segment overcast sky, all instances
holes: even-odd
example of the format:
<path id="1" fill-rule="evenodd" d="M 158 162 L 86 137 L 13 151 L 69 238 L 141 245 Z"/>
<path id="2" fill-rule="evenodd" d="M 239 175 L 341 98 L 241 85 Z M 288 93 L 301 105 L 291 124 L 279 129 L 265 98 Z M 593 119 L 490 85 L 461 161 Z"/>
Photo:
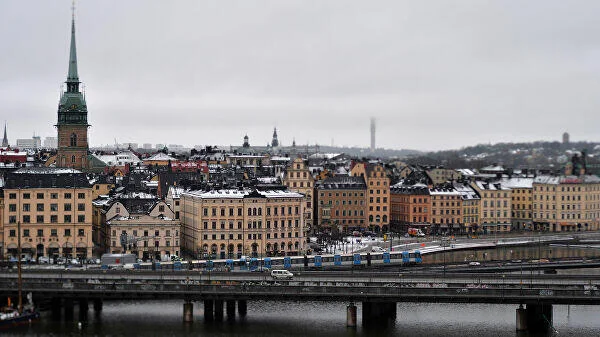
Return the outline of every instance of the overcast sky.
<path id="1" fill-rule="evenodd" d="M 597 141 L 600 122 L 600 1 L 483 1 L 348 1 L 257 1 L 129 1 L 78 1 L 76 12 L 77 47 L 80 79 L 86 86 L 91 146 L 129 142 L 150 143 L 241 145 L 243 136 L 248 133 L 251 145 L 267 145 L 276 126 L 281 144 L 315 144 L 369 147 L 369 117 L 377 118 L 377 147 L 440 150 L 484 143 L 544 140 L 559 140 L 566 130 L 573 140 Z M 61 85 L 66 79 L 70 38 L 71 0 L 1 1 L 0 6 L 0 115 L 8 124 L 9 141 L 31 137 L 34 132 L 43 137 L 56 135 L 57 107 Z"/>

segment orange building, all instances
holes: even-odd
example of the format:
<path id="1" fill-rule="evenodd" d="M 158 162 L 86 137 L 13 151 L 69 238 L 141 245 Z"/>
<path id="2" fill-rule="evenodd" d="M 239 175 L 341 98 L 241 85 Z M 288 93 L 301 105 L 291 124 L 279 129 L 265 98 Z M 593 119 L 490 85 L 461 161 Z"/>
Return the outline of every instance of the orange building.
<path id="1" fill-rule="evenodd" d="M 364 177 L 367 187 L 367 198 L 368 212 L 367 216 L 369 229 L 375 232 L 388 231 L 390 218 L 390 180 L 382 164 L 360 163 L 355 163 L 351 169 L 351 177 Z"/>

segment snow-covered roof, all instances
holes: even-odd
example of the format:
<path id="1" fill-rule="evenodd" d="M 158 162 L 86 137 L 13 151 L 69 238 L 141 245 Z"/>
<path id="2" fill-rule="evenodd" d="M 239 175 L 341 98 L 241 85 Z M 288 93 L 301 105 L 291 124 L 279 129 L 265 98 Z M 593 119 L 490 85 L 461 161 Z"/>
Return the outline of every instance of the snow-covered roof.
<path id="1" fill-rule="evenodd" d="M 275 177 L 258 177 L 257 179 L 260 183 L 267 184 L 272 184 L 277 182 L 277 178 Z"/>
<path id="2" fill-rule="evenodd" d="M 311 155 L 310 154 L 309 158 L 313 158 L 318 159 L 318 158 L 323 159 L 331 159 L 336 157 L 340 155 L 340 153 L 316 153 Z"/>
<path id="3" fill-rule="evenodd" d="M 44 167 L 29 167 L 27 168 L 22 168 L 15 171 L 12 173 L 23 174 L 69 174 L 73 173 L 75 174 L 83 172 L 70 168 L 66 168 Z"/>
<path id="4" fill-rule="evenodd" d="M 592 183 L 600 183 L 600 178 L 595 175 L 576 176 L 570 175 L 572 176 L 539 176 L 533 179 L 533 184 L 571 184 Z"/>
<path id="5" fill-rule="evenodd" d="M 190 191 L 182 193 L 182 195 L 188 195 L 196 198 L 207 199 L 219 199 L 223 198 L 234 199 L 241 199 L 250 194 L 253 191 L 249 189 L 240 190 L 232 189 L 226 189 L 224 190 L 198 191 Z M 305 195 L 299 193 L 281 190 L 274 190 L 270 191 L 258 191 L 256 192 L 268 198 L 303 198 Z"/>
<path id="6" fill-rule="evenodd" d="M 492 191 L 497 190 L 510 190 L 509 188 L 505 186 L 500 183 L 489 183 L 482 181 L 476 181 L 474 182 L 480 190 L 488 190 Z"/>
<path id="7" fill-rule="evenodd" d="M 290 161 L 291 159 L 290 157 L 274 156 L 269 160 L 274 161 Z"/>
<path id="8" fill-rule="evenodd" d="M 168 160 L 174 161 L 177 159 L 175 158 L 174 158 L 167 154 L 160 152 L 143 160 L 148 161 L 170 161 Z"/>
<path id="9" fill-rule="evenodd" d="M 141 161 L 132 151 L 126 150 L 127 151 L 122 151 L 116 154 L 112 154 L 100 155 L 94 154 L 95 157 L 106 164 L 110 166 L 123 166 L 126 164 L 134 164 L 141 163 Z"/>
<path id="10" fill-rule="evenodd" d="M 524 189 L 528 188 L 531 189 L 533 184 L 533 178 L 505 178 L 500 181 L 502 185 L 508 188 L 515 189 L 519 188 L 520 189 Z"/>

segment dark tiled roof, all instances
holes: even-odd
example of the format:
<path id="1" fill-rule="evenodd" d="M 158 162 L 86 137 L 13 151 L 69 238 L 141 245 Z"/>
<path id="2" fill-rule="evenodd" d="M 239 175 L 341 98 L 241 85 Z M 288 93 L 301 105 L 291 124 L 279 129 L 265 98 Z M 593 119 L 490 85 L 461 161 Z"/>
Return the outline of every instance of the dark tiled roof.
<path id="1" fill-rule="evenodd" d="M 330 177 L 318 183 L 316 187 L 318 189 L 366 189 L 366 185 L 365 181 L 363 177 L 339 176 Z"/>
<path id="2" fill-rule="evenodd" d="M 90 185 L 86 175 L 79 171 L 71 169 L 61 168 L 35 167 L 33 168 L 23 168 L 7 174 L 5 182 L 5 188 L 9 189 L 20 188 L 89 188 Z"/>

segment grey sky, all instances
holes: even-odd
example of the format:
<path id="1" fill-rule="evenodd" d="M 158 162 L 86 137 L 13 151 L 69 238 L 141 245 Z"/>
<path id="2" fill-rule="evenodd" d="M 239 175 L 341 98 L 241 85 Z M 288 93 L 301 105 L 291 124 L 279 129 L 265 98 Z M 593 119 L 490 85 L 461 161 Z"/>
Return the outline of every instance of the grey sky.
<path id="1" fill-rule="evenodd" d="M 434 150 L 501 141 L 559 140 L 562 132 L 569 131 L 572 140 L 598 141 L 596 128 L 600 123 L 600 36 L 600 1 L 349 1 L 141 1 L 78 1 L 76 15 L 79 74 L 87 89 L 91 146 L 117 142 L 240 145 L 246 132 L 252 145 L 266 145 L 276 125 L 282 145 L 290 145 L 294 137 L 298 143 L 369 147 L 369 117 L 377 118 L 377 147 Z M 10 142 L 36 134 L 54 137 L 60 86 L 66 79 L 70 33 L 71 1 L 5 1 L 0 1 L 0 116 L 7 121 Z"/>

